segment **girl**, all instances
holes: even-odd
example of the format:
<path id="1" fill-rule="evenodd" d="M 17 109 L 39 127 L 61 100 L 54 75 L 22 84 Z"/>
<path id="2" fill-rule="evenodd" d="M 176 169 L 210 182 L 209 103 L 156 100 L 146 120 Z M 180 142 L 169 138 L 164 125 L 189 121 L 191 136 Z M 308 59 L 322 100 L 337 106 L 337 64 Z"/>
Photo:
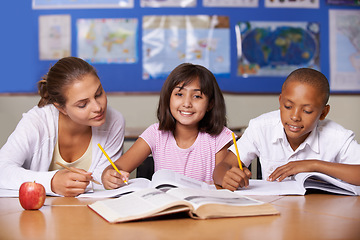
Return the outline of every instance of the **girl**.
<path id="1" fill-rule="evenodd" d="M 213 170 L 216 164 L 222 160 L 232 139 L 231 131 L 226 127 L 226 112 L 224 98 L 213 74 L 207 69 L 199 65 L 195 65 L 188 63 L 184 63 L 175 68 L 170 74 L 166 80 L 160 93 L 160 98 L 157 113 L 159 123 L 153 124 L 142 133 L 138 139 L 128 151 L 114 163 L 123 171 L 130 172 L 137 168 L 151 153 L 154 159 L 154 170 L 169 169 L 201 181 L 211 182 Z M 118 188 L 126 179 L 109 166 L 104 171 L 102 175 L 102 180 L 105 188 L 110 189 Z"/>
<path id="2" fill-rule="evenodd" d="M 16 128 L 0 151 L 0 188 L 13 189 L 18 189 L 23 182 L 34 181 L 40 183 L 45 187 L 47 194 L 58 194 L 66 196 L 76 196 L 83 193 L 92 178 L 99 181 L 102 171 L 109 163 L 97 146 L 97 142 L 106 147 L 105 151 L 112 157 L 119 158 L 122 152 L 124 133 L 124 120 L 121 114 L 107 106 L 107 98 L 95 69 L 85 61 L 74 57 L 67 57 L 60 60 L 55 64 L 38 84 L 39 93 L 41 98 L 37 106 L 25 113 Z M 60 168 L 55 162 L 60 162 L 78 172 L 78 173 Z"/>

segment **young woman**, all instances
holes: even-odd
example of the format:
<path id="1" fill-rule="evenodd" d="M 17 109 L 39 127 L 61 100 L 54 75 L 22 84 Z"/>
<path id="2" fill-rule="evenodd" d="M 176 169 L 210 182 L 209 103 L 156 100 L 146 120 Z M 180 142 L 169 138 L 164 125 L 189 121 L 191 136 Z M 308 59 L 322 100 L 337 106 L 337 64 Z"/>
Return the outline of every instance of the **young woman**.
<path id="1" fill-rule="evenodd" d="M 209 70 L 202 66 L 185 63 L 175 68 L 169 75 L 164 84 L 161 91 L 157 114 L 159 122 L 150 126 L 139 138 L 127 152 L 119 159 L 114 163 L 123 171 L 130 172 L 140 165 L 148 156 L 151 153 L 154 159 L 154 170 L 169 169 L 201 181 L 212 182 L 212 175 L 215 165 L 222 160 L 232 139 L 231 131 L 226 127 L 226 110 L 223 96 L 214 76 Z M 105 188 L 111 189 L 120 187 L 125 179 L 110 166 L 102 173 L 102 180 Z"/>
<path id="2" fill-rule="evenodd" d="M 107 106 L 107 98 L 95 69 L 85 61 L 74 57 L 66 57 L 58 61 L 38 83 L 39 93 L 41 97 L 39 104 L 23 115 L 15 130 L 0 150 L 0 188 L 13 189 L 18 189 L 23 182 L 34 181 L 41 184 L 45 187 L 47 194 L 59 194 L 65 196 L 75 196 L 83 193 L 92 179 L 101 181 L 101 174 L 105 167 L 110 164 L 97 146 L 99 142 L 111 158 L 119 158 L 122 152 L 124 133 L 124 118 L 120 113 Z M 59 162 L 78 172 L 63 169 L 55 162 Z"/>

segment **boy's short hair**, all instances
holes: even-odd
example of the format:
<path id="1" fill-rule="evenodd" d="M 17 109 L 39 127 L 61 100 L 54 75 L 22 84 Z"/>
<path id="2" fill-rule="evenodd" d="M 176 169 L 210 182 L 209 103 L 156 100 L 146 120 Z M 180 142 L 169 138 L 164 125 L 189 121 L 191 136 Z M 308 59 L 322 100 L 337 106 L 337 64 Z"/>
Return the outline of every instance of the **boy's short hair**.
<path id="1" fill-rule="evenodd" d="M 328 102 L 330 94 L 330 89 L 328 79 L 320 72 L 316 70 L 309 68 L 299 68 L 290 73 L 283 84 L 282 88 L 282 92 L 283 91 L 288 83 L 296 81 L 301 83 L 305 83 L 312 86 L 318 90 L 321 95 L 323 95 L 324 99 L 324 104 L 325 106 Z"/>

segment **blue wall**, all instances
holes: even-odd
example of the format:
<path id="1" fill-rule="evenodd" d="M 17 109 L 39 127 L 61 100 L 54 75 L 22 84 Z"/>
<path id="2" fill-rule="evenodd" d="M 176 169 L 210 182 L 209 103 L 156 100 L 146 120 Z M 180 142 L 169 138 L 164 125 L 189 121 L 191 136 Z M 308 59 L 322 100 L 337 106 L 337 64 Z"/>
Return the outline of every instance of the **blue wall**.
<path id="1" fill-rule="evenodd" d="M 237 67 L 236 44 L 234 26 L 241 21 L 298 21 L 319 22 L 321 30 L 320 37 L 320 62 L 321 70 L 329 79 L 329 38 L 328 19 L 329 9 L 354 9 L 355 7 L 342 7 L 325 5 L 325 1 L 321 0 L 320 9 L 264 8 L 264 0 L 259 0 L 259 8 L 206 8 L 202 6 L 202 0 L 197 0 L 197 8 L 140 8 L 139 1 L 135 1 L 134 9 L 71 9 L 49 10 L 33 10 L 30 0 L 24 1 L 4 1 L 0 7 L 1 35 L 0 41 L 1 53 L 0 63 L 1 77 L 0 93 L 33 93 L 37 92 L 36 83 L 55 61 L 40 61 L 38 50 L 38 19 L 39 15 L 56 14 L 70 14 L 72 23 L 72 54 L 76 57 L 76 19 L 81 18 L 137 18 L 139 22 L 139 30 L 138 47 L 139 61 L 134 64 L 93 64 L 97 69 L 105 90 L 109 92 L 158 92 L 161 88 L 164 79 L 142 81 L 142 62 L 141 33 L 142 15 L 196 15 L 200 14 L 215 15 L 227 15 L 230 19 L 231 41 L 231 71 L 230 78 L 218 79 L 219 84 L 223 91 L 241 93 L 279 93 L 284 77 L 256 77 L 244 78 L 237 76 Z"/>

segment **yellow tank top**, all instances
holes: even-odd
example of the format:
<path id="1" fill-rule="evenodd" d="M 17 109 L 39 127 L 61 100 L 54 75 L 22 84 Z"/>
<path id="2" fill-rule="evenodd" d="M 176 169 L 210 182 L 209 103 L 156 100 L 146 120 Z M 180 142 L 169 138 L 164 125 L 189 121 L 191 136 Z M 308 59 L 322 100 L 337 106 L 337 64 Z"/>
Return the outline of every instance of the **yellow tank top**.
<path id="1" fill-rule="evenodd" d="M 71 163 L 69 163 L 63 160 L 60 154 L 59 149 L 58 140 L 56 143 L 54 150 L 52 161 L 50 165 L 49 170 L 50 171 L 61 169 L 63 169 L 64 168 L 55 163 L 57 161 L 69 167 L 73 167 L 81 169 L 88 171 L 92 162 L 92 139 L 91 139 L 88 147 L 84 154 L 81 157 L 75 161 Z"/>

